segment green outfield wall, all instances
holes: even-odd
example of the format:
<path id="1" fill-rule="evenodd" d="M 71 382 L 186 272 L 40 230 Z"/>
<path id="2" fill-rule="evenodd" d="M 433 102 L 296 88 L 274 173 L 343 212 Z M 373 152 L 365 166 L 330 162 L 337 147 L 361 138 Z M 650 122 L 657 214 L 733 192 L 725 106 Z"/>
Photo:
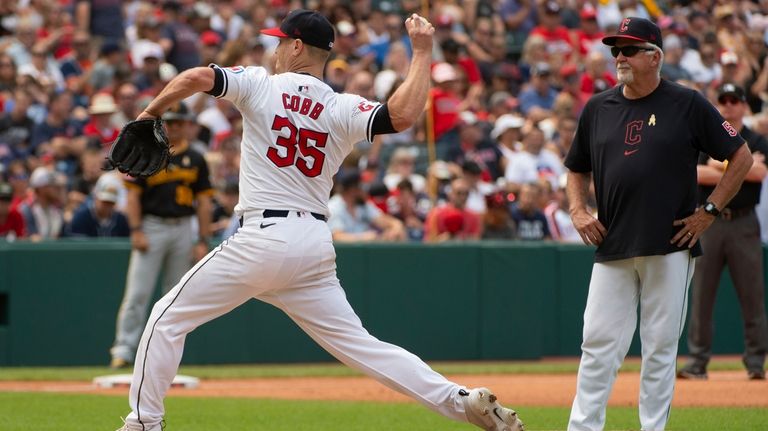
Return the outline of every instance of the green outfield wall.
<path id="1" fill-rule="evenodd" d="M 593 250 L 585 246 L 510 242 L 476 242 L 433 245 L 411 244 L 337 245 L 338 273 L 349 300 L 370 332 L 376 337 L 402 346 L 427 360 L 486 360 L 533 359 L 549 356 L 574 356 L 579 354 L 583 312 L 591 269 Z M 0 244 L 0 366 L 59 365 L 95 365 L 108 363 L 117 312 L 122 296 L 130 248 L 127 241 L 61 241 L 37 244 L 22 243 Z M 306 362 L 326 361 L 332 358 L 315 344 L 277 309 L 254 300 L 225 316 L 200 327 L 187 338 L 184 364 Z M 737 299 L 729 278 L 724 274 L 715 310 L 715 354 L 737 354 L 743 351 L 743 331 Z M 637 333 L 630 354 L 640 354 Z M 683 340 L 680 353 L 687 351 Z"/>

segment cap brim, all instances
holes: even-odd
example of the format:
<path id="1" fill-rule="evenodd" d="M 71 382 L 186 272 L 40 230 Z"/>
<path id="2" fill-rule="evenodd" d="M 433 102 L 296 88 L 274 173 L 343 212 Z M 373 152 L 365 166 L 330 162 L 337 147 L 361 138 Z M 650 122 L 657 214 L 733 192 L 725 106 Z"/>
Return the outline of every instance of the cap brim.
<path id="1" fill-rule="evenodd" d="M 718 94 L 717 98 L 719 100 L 718 101 L 722 98 L 726 96 L 731 96 L 741 101 L 746 101 L 746 98 L 740 94 L 739 94 L 735 92 L 725 92 Z"/>
<path id="2" fill-rule="evenodd" d="M 274 28 L 262 29 L 259 33 L 263 34 L 276 37 L 284 38 L 289 37 L 277 27 Z"/>
<path id="3" fill-rule="evenodd" d="M 117 195 L 106 193 L 102 193 L 104 194 L 99 194 L 95 197 L 99 200 L 107 202 L 115 203 L 119 200 Z"/>
<path id="4" fill-rule="evenodd" d="M 602 38 L 602 43 L 609 46 L 615 46 L 617 39 L 624 39 L 643 42 L 648 43 L 652 43 L 644 39 L 637 37 L 625 35 L 613 35 L 615 36 L 610 36 Z"/>

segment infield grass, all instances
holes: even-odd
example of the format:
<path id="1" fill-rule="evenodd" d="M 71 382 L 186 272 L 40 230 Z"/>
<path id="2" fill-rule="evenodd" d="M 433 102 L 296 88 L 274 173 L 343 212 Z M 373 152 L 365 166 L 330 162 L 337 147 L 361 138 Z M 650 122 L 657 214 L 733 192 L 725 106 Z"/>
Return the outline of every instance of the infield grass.
<path id="1" fill-rule="evenodd" d="M 236 365 L 182 366 L 178 374 L 189 375 L 204 379 L 240 379 L 266 377 L 322 377 L 357 376 L 361 374 L 350 368 L 338 363 L 324 364 L 272 364 Z M 456 362 L 430 362 L 431 367 L 442 374 L 547 374 L 558 373 L 575 374 L 578 369 L 578 358 L 553 359 L 549 358 L 541 361 Z M 90 381 L 95 377 L 110 374 L 121 374 L 130 373 L 132 369 L 115 371 L 104 367 L 10 367 L 0 368 L 0 381 L 18 380 L 31 381 Z M 713 360 L 708 367 L 709 371 L 744 370 L 741 361 L 735 357 L 721 357 Z M 620 371 L 640 371 L 639 358 L 627 358 Z"/>
<path id="2" fill-rule="evenodd" d="M 414 403 L 329 402 L 213 398 L 176 398 L 167 399 L 167 431 L 174 431 L 446 431 L 467 431 L 477 429 L 467 424 L 450 421 Z M 128 412 L 127 399 L 121 396 L 108 396 L 36 393 L 0 393 L 0 431 L 51 431 L 116 430 L 121 424 L 119 416 Z M 754 408 L 675 408 L 667 430 L 681 431 L 768 430 L 768 410 Z M 569 408 L 515 406 L 526 423 L 526 430 L 563 430 L 566 424 Z M 630 430 L 639 428 L 636 408 L 613 407 L 608 410 L 607 430 Z"/>

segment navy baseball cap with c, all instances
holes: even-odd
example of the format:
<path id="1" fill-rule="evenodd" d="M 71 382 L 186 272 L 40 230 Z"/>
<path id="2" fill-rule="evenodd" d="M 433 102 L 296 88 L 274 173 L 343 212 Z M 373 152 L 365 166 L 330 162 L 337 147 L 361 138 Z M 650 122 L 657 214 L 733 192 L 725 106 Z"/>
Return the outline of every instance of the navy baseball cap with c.
<path id="1" fill-rule="evenodd" d="M 265 29 L 261 30 L 262 34 L 283 38 L 291 38 L 298 39 L 307 44 L 316 47 L 329 51 L 332 49 L 335 38 L 334 28 L 325 16 L 315 11 L 302 9 L 298 9 L 290 12 L 281 23 L 280 27 Z"/>
<path id="2" fill-rule="evenodd" d="M 622 20 L 619 26 L 618 31 L 615 35 L 605 37 L 601 40 L 605 45 L 614 46 L 618 39 L 626 39 L 650 43 L 659 47 L 663 48 L 662 38 L 660 28 L 651 21 L 643 18 L 635 17 L 629 17 Z"/>

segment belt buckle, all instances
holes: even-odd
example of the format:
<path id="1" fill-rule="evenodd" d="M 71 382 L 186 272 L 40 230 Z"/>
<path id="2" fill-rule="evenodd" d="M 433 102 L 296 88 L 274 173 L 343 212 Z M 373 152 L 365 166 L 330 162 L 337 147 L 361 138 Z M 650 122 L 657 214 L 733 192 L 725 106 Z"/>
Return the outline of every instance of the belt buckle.
<path id="1" fill-rule="evenodd" d="M 733 219 L 733 213 L 731 209 L 729 208 L 724 208 L 721 212 L 721 218 L 724 220 L 729 221 Z"/>

